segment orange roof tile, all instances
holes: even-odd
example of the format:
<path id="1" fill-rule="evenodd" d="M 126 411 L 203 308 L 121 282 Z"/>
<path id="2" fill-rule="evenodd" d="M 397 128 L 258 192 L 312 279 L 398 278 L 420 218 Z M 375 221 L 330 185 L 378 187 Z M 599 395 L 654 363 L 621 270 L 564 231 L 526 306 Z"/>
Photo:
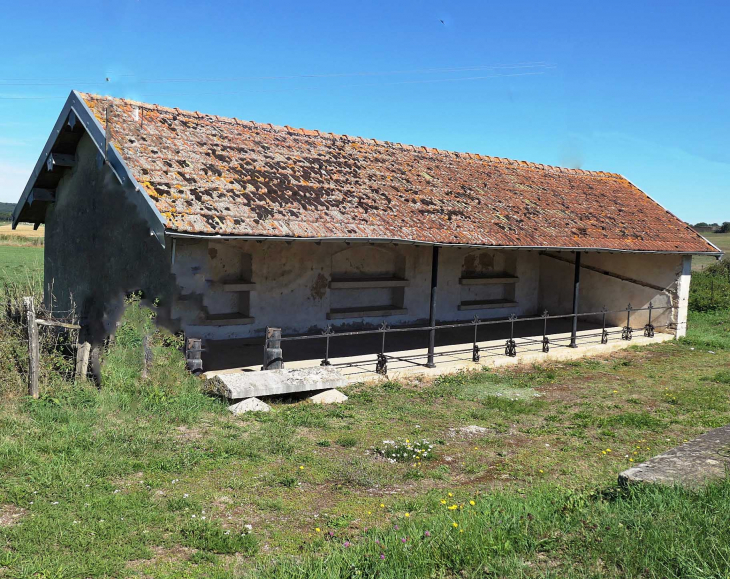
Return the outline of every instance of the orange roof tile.
<path id="1" fill-rule="evenodd" d="M 467 153 L 452 153 L 426 147 L 418 147 L 194 113 L 121 99 L 82 94 L 83 99 L 103 125 L 110 106 L 110 136 L 132 173 L 167 219 L 168 232 L 227 235 L 408 240 L 429 243 L 533 247 L 600 248 L 609 250 L 717 253 L 713 246 L 620 175 L 557 167 Z"/>

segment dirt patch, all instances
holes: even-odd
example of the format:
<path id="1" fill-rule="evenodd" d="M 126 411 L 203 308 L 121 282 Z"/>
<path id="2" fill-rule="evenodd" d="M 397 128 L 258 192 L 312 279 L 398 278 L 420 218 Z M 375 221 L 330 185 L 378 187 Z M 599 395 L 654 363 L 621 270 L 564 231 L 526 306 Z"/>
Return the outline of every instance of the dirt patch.
<path id="1" fill-rule="evenodd" d="M 169 548 L 167 547 L 156 546 L 151 548 L 153 554 L 151 558 L 147 559 L 139 559 L 128 561 L 126 567 L 135 570 L 150 566 L 182 560 L 189 558 L 197 550 L 190 548 L 181 546 L 177 546 Z"/>
<path id="2" fill-rule="evenodd" d="M 9 527 L 18 523 L 26 516 L 28 512 L 27 510 L 12 504 L 6 504 L 4 505 L 0 505 L 0 527 Z"/>
<path id="3" fill-rule="evenodd" d="M 183 425 L 175 428 L 176 434 L 176 438 L 185 442 L 194 441 L 200 440 L 203 436 L 201 430 L 197 428 L 191 428 L 187 426 Z"/>

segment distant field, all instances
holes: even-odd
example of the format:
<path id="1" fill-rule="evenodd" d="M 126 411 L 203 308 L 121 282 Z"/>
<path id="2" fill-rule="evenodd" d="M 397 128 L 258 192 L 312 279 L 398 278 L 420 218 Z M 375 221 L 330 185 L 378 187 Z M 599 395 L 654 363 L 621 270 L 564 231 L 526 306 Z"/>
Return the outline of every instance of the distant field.
<path id="1" fill-rule="evenodd" d="M 730 259 L 730 233 L 704 233 L 703 236 L 726 253 L 725 259 Z M 709 257 L 695 257 L 693 259 L 692 270 L 701 270 L 706 266 L 716 262 L 715 258 Z"/>
<path id="2" fill-rule="evenodd" d="M 0 289 L 4 283 L 13 284 L 32 285 L 36 286 L 41 283 L 43 271 L 43 259 L 44 251 L 43 247 L 33 246 L 26 246 L 6 245 L 0 244 Z"/>
<path id="3" fill-rule="evenodd" d="M 0 236 L 10 236 L 27 237 L 40 238 L 44 237 L 44 227 L 42 226 L 37 229 L 39 230 L 34 230 L 32 225 L 24 224 L 19 224 L 15 230 L 13 230 L 11 224 L 7 223 L 0 223 Z"/>

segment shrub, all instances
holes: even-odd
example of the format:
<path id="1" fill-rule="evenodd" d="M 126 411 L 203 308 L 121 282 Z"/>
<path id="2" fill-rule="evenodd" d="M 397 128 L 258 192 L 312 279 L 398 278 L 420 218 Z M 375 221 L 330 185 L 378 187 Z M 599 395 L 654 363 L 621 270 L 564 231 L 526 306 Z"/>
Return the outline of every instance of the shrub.
<path id="1" fill-rule="evenodd" d="M 712 311 L 730 310 L 730 260 L 723 260 L 712 265 L 699 272 L 693 273 L 690 288 L 689 306 L 690 310 L 699 312 Z"/>

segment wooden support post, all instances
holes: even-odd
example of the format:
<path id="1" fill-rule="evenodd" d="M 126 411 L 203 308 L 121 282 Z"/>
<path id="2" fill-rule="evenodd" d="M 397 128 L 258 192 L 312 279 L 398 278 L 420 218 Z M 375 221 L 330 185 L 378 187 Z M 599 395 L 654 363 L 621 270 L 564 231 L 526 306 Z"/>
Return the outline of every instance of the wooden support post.
<path id="1" fill-rule="evenodd" d="M 263 370 L 281 369 L 284 367 L 283 362 L 283 354 L 281 346 L 281 328 L 275 328 L 267 327 L 266 332 Z"/>
<path id="2" fill-rule="evenodd" d="M 571 348 L 577 348 L 577 337 L 578 317 L 577 317 L 579 306 L 580 271 L 581 267 L 581 252 L 575 252 L 575 259 L 574 283 L 573 304 L 573 310 L 572 327 L 570 345 Z"/>
<path id="3" fill-rule="evenodd" d="M 34 301 L 32 297 L 24 297 L 23 302 L 24 316 L 27 326 L 27 331 L 29 354 L 28 385 L 28 392 L 30 396 L 37 399 L 39 396 L 39 338 L 38 327 L 36 323 L 36 315 Z"/>
<path id="4" fill-rule="evenodd" d="M 194 374 L 199 374 L 203 372 L 202 351 L 202 340 L 199 338 L 185 338 L 185 350 L 186 366 L 189 371 Z"/>
<path id="5" fill-rule="evenodd" d="M 82 327 L 79 331 L 78 341 L 76 355 L 76 360 L 75 377 L 76 381 L 82 382 L 87 380 L 88 366 L 91 346 L 88 340 L 88 330 L 86 327 Z"/>
<path id="6" fill-rule="evenodd" d="M 439 250 L 439 246 L 435 245 L 433 247 L 432 259 L 430 307 L 429 318 L 429 324 L 432 328 L 429 332 L 429 341 L 427 361 L 426 367 L 431 368 L 435 367 L 434 357 L 435 345 L 435 336 L 436 332 L 435 327 L 436 320 L 435 316 L 436 300 L 436 292 L 438 280 Z"/>

